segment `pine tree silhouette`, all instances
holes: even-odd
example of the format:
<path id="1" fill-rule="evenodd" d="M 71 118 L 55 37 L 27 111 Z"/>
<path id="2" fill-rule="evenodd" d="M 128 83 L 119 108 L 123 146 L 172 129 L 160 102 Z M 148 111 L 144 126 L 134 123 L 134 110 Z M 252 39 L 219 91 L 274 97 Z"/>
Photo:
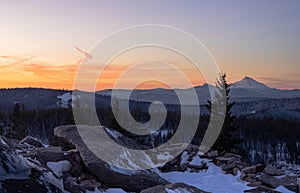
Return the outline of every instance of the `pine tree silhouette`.
<path id="1" fill-rule="evenodd" d="M 230 84 L 227 82 L 226 77 L 226 73 L 222 73 L 216 83 L 216 91 L 214 94 L 214 98 L 212 101 L 208 100 L 208 104 L 206 106 L 210 113 L 212 119 L 219 119 L 217 118 L 223 114 L 221 113 L 225 113 L 225 117 L 221 132 L 217 140 L 213 146 L 212 148 L 221 151 L 227 151 L 240 153 L 241 151 L 240 145 L 242 141 L 242 140 L 237 138 L 236 132 L 238 128 L 235 123 L 236 118 L 232 113 L 231 111 L 234 104 L 234 102 L 230 102 Z M 221 112 L 225 109 L 222 107 L 226 107 L 225 112 Z M 213 103 L 214 105 L 214 109 L 212 109 Z"/>
<path id="2" fill-rule="evenodd" d="M 27 134 L 26 114 L 26 110 L 24 105 L 21 107 L 19 103 L 15 103 L 14 107 L 13 108 L 13 112 L 10 117 L 10 121 L 12 126 L 11 129 L 9 136 L 16 139 L 23 139 Z"/>

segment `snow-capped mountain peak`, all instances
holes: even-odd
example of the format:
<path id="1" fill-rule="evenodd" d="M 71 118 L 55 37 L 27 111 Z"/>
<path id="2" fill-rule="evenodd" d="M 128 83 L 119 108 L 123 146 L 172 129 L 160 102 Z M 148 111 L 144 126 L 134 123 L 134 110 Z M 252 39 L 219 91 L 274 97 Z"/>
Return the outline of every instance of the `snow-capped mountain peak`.
<path id="1" fill-rule="evenodd" d="M 264 84 L 253 79 L 247 76 L 246 76 L 241 80 L 232 84 L 231 87 L 232 88 L 237 88 L 254 89 L 270 89 L 269 87 Z"/>

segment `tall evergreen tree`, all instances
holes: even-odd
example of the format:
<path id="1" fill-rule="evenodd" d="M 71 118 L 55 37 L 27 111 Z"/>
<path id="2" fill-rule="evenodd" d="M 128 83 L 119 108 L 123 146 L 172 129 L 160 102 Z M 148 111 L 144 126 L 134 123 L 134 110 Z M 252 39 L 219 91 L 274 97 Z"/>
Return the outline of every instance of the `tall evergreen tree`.
<path id="1" fill-rule="evenodd" d="M 14 107 L 13 108 L 13 112 L 10 117 L 11 127 L 11 131 L 9 135 L 11 137 L 17 139 L 23 139 L 27 134 L 26 114 L 26 110 L 24 105 L 21 107 L 19 103 L 15 103 Z"/>
<path id="2" fill-rule="evenodd" d="M 225 113 L 225 117 L 221 132 L 218 138 L 212 148 L 221 151 L 225 151 L 223 150 L 234 152 L 239 152 L 239 154 L 241 150 L 240 145 L 242 141 L 239 139 L 236 133 L 237 129 L 238 129 L 235 123 L 236 116 L 235 118 L 234 114 L 233 116 L 231 111 L 234 104 L 234 102 L 230 102 L 230 84 L 227 82 L 226 77 L 226 73 L 222 73 L 216 83 L 216 91 L 214 96 L 214 100 L 210 101 L 211 100 L 208 100 L 208 104 L 206 106 L 209 111 L 212 118 L 216 117 L 221 114 Z M 212 110 L 213 103 L 215 104 L 214 108 L 215 108 L 213 112 L 213 108 Z M 225 109 L 221 107 L 226 107 L 225 112 L 222 112 Z M 226 104 L 223 103 L 226 102 Z"/>

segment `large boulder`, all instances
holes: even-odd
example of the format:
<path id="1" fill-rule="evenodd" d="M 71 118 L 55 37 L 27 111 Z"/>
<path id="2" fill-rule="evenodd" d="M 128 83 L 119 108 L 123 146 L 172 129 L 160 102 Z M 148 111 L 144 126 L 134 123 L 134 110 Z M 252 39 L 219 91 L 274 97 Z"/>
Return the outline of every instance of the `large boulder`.
<path id="1" fill-rule="evenodd" d="M 165 193 L 176 192 L 193 193 L 208 193 L 204 191 L 192 186 L 182 183 L 174 183 L 176 184 L 171 184 L 163 186 L 161 185 L 146 189 L 140 192 L 143 193 Z"/>
<path id="2" fill-rule="evenodd" d="M 92 192 L 97 188 L 98 189 L 102 189 L 102 184 L 99 182 L 93 179 L 85 179 L 81 181 L 78 182 L 78 181 L 79 180 L 74 177 L 68 176 L 70 177 L 65 178 L 64 181 L 64 186 L 66 190 L 72 193 Z M 99 191 L 94 191 L 97 192 Z"/>
<path id="3" fill-rule="evenodd" d="M 208 158 L 212 158 L 217 157 L 219 156 L 218 151 L 212 151 L 207 153 Z"/>
<path id="4" fill-rule="evenodd" d="M 47 162 L 57 162 L 65 159 L 64 152 L 63 152 L 61 147 L 48 147 L 46 148 L 41 148 L 36 150 L 36 156 L 39 161 L 44 165 L 46 165 Z"/>
<path id="5" fill-rule="evenodd" d="M 241 169 L 243 170 L 241 170 L 243 174 L 255 174 L 256 172 L 256 166 L 251 166 L 247 167 Z"/>
<path id="6" fill-rule="evenodd" d="M 115 142 L 104 137 L 106 134 L 103 129 L 98 127 L 96 128 L 98 132 L 102 132 L 101 135 L 94 136 L 95 127 L 83 126 L 62 126 L 55 128 L 54 133 L 57 137 L 64 138 L 74 145 L 79 152 L 86 167 L 89 171 L 93 174 L 103 183 L 108 186 L 113 187 L 117 187 L 121 188 L 125 190 L 138 192 L 143 190 L 154 186 L 161 185 L 169 184 L 169 182 L 162 178 L 156 173 L 150 169 L 146 170 L 128 170 L 121 168 L 116 167 L 111 165 L 97 157 L 87 146 L 83 141 L 78 131 L 77 127 L 81 127 L 78 129 L 86 129 L 87 131 L 91 131 L 90 135 L 106 145 L 102 148 L 107 147 L 113 147 Z M 103 156 L 115 153 L 113 149 L 109 152 L 103 152 Z M 119 160 L 125 162 L 129 160 Z"/>
<path id="7" fill-rule="evenodd" d="M 275 167 L 270 165 L 271 164 L 268 164 L 265 169 L 264 172 L 269 175 L 274 176 L 279 176 L 284 175 L 284 171 Z"/>
<path id="8" fill-rule="evenodd" d="M 257 178 L 262 182 L 262 183 L 272 188 L 276 188 L 280 186 L 296 186 L 297 184 L 297 176 L 285 176 L 280 178 L 276 178 L 267 174 L 263 173 Z"/>

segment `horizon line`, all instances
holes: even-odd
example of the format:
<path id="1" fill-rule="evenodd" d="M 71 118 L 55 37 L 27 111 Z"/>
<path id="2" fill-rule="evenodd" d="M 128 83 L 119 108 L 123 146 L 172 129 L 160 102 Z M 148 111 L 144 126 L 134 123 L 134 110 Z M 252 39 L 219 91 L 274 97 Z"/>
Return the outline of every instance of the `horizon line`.
<path id="1" fill-rule="evenodd" d="M 113 88 L 109 88 L 99 89 L 94 91 L 80 90 L 78 91 L 89 92 L 96 92 L 110 90 L 148 90 L 162 89 L 169 90 L 174 90 L 176 89 L 181 90 L 193 88 L 200 87 L 207 85 L 215 86 L 207 83 L 203 83 L 203 84 L 196 85 L 192 87 L 182 88 L 168 88 L 160 87 L 142 88 L 137 88 L 133 89 L 125 88 L 119 88 L 115 89 Z M 27 86 L 23 86 L 25 87 L 0 87 L 0 90 L 9 89 L 45 89 L 53 90 L 70 91 L 79 90 L 77 89 L 59 88 L 49 87 Z M 300 90 L 299 88 L 290 88 L 292 89 L 286 88 L 282 88 L 270 87 L 266 85 L 268 88 L 273 89 L 282 90 L 287 91 Z M 235 83 L 234 81 L 233 83 L 229 83 L 231 84 Z"/>

